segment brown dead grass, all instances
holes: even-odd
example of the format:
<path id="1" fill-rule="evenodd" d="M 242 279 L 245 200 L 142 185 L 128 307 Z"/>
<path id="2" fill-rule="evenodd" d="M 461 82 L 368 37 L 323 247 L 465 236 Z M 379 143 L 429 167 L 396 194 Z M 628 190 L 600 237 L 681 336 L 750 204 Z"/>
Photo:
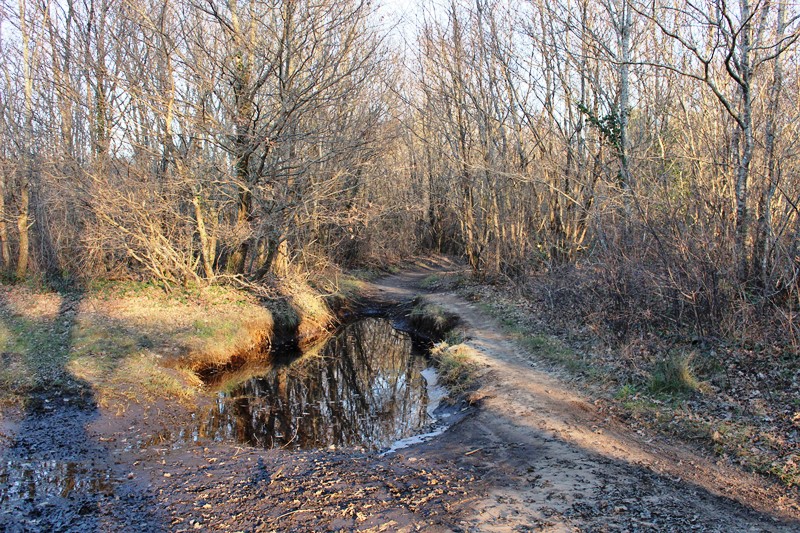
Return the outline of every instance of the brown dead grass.
<path id="1" fill-rule="evenodd" d="M 476 386 L 479 367 L 475 361 L 476 353 L 474 349 L 465 343 L 450 345 L 446 342 L 439 342 L 431 349 L 431 356 L 438 370 L 440 382 L 447 387 L 450 400 L 454 402 L 471 392 Z"/>

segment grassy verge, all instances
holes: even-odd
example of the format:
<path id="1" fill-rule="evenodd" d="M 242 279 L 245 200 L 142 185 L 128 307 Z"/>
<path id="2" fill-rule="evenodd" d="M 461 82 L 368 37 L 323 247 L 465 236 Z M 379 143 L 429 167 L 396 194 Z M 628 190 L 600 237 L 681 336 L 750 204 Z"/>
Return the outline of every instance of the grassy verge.
<path id="1" fill-rule="evenodd" d="M 213 287 L 169 294 L 152 285 L 126 282 L 97 284 L 80 293 L 41 292 L 22 285 L 0 287 L 0 402 L 23 405 L 33 394 L 59 395 L 80 392 L 101 406 L 119 409 L 130 403 L 149 404 L 163 399 L 191 404 L 202 386 L 194 371 L 204 367 L 227 364 L 233 356 L 256 352 L 276 335 L 287 331 L 299 338 L 310 337 L 327 326 L 331 318 L 326 306 L 308 287 L 300 284 L 286 284 L 275 301 L 265 302 L 246 292 L 226 287 Z"/>
<path id="2" fill-rule="evenodd" d="M 585 378 L 604 408 L 637 429 L 654 431 L 697 444 L 722 460 L 737 463 L 754 472 L 766 475 L 793 489 L 800 488 L 800 448 L 798 438 L 800 427 L 800 401 L 779 410 L 771 405 L 770 398 L 780 396 L 780 390 L 772 391 L 746 387 L 765 377 L 755 372 L 749 378 L 732 363 L 721 365 L 716 356 L 704 355 L 691 346 L 674 345 L 669 349 L 653 350 L 648 357 L 627 355 L 626 347 L 614 348 L 605 345 L 597 339 L 588 341 L 585 331 L 570 338 L 573 331 L 582 330 L 579 324 L 562 336 L 546 333 L 546 326 L 537 315 L 534 304 L 522 298 L 512 298 L 497 289 L 474 286 L 462 290 L 463 295 L 497 320 L 506 333 L 532 353 L 575 376 Z M 580 349 L 572 349 L 572 344 L 580 345 Z M 767 375 L 771 366 L 762 371 Z"/>
<path id="3" fill-rule="evenodd" d="M 439 272 L 427 276 L 420 281 L 420 285 L 423 289 L 439 291 L 451 291 L 462 287 L 467 283 L 467 279 L 464 273 L 460 272 Z"/>
<path id="4" fill-rule="evenodd" d="M 611 410 L 634 427 L 646 427 L 674 437 L 700 444 L 722 460 L 734 462 L 754 472 L 774 478 L 789 488 L 800 488 L 800 455 L 795 447 L 772 428 L 766 427 L 744 413 L 717 413 L 703 408 L 696 394 L 686 391 L 655 392 L 651 385 L 640 388 L 629 384 L 620 387 L 613 399 Z"/>
<path id="5" fill-rule="evenodd" d="M 573 374 L 593 378 L 597 377 L 601 374 L 601 370 L 593 364 L 589 358 L 583 356 L 570 347 L 557 337 L 543 333 L 534 326 L 529 324 L 524 312 L 507 302 L 494 300 L 481 300 L 475 304 L 485 313 L 495 319 L 507 335 L 515 340 L 520 346 L 544 360 L 567 370 Z"/>

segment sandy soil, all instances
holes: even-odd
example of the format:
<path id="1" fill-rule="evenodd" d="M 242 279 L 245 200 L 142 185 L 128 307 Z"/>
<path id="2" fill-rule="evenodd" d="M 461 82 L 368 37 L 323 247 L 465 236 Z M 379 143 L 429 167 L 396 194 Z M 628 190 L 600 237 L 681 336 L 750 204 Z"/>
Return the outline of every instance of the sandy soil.
<path id="1" fill-rule="evenodd" d="M 13 497 L 0 504 L 0 530 L 11 531 L 686 531 L 800 531 L 798 502 L 784 498 L 780 489 L 761 478 L 715 462 L 687 446 L 632 431 L 598 410 L 589 396 L 516 347 L 486 315 L 453 293 L 432 293 L 427 298 L 461 316 L 481 368 L 479 403 L 439 438 L 384 457 L 354 449 L 303 451 L 249 449 L 222 443 L 193 444 L 179 429 L 189 425 L 191 415 L 177 406 L 157 405 L 113 414 L 98 408 L 91 397 L 42 397 L 28 413 L 4 411 L 0 420 L 0 482 Z M 431 273 L 461 268 L 442 259 L 375 282 L 374 299 L 388 303 L 409 300 L 421 291 L 420 282 Z M 37 491 L 30 490 L 32 476 L 39 480 Z"/>
<path id="2" fill-rule="evenodd" d="M 446 446 L 455 464 L 468 465 L 478 471 L 482 495 L 462 518 L 465 529 L 483 531 L 647 531 L 777 531 L 800 530 L 800 503 L 787 498 L 781 488 L 762 478 L 714 461 L 689 447 L 652 436 L 638 434 L 599 411 L 586 394 L 547 370 L 535 355 L 524 352 L 507 339 L 496 325 L 469 302 L 452 293 L 427 294 L 428 299 L 461 317 L 471 340 L 466 343 L 476 350 L 475 360 L 485 367 L 478 395 L 484 398 L 475 414 L 454 427 L 438 442 L 420 449 L 422 455 Z M 449 267 L 446 261 L 440 260 L 423 267 L 381 280 L 377 287 L 380 294 L 389 299 L 409 298 L 431 271 Z"/>

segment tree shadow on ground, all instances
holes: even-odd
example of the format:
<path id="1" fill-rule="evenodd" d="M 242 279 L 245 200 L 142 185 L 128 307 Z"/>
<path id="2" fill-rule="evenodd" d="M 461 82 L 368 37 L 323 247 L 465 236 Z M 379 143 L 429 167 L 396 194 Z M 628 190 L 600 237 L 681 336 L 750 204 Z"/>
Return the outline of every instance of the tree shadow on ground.
<path id="1" fill-rule="evenodd" d="M 57 314 L 43 323 L 23 316 L 0 295 L 0 327 L 28 337 L 16 343 L 14 351 L 3 353 L 4 363 L 22 365 L 27 381 L 18 393 L 23 405 L 18 417 L 2 417 L 4 438 L 0 443 L 0 503 L 0 531 L 75 531 L 120 530 L 135 524 L 136 531 L 160 531 L 165 529 L 154 514 L 148 496 L 115 465 L 113 454 L 88 428 L 100 415 L 91 385 L 73 376 L 67 369 L 79 307 L 84 291 L 72 289 L 60 293 L 61 302 Z"/>

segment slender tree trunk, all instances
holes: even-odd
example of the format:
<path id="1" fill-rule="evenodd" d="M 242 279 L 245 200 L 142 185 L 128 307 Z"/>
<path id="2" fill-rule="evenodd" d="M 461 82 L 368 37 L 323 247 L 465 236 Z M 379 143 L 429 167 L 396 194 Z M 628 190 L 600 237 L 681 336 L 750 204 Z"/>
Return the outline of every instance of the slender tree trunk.
<path id="1" fill-rule="evenodd" d="M 34 157 L 33 149 L 33 60 L 31 46 L 31 38 L 27 21 L 27 10 L 25 0 L 19 0 L 20 30 L 22 40 L 24 97 L 23 165 L 21 178 L 22 184 L 20 190 L 19 211 L 17 219 L 17 226 L 19 241 L 18 256 L 16 270 L 16 278 L 21 279 L 27 275 L 30 249 L 29 224 L 31 174 L 33 170 Z"/>
<path id="2" fill-rule="evenodd" d="M 779 56 L 774 59 L 773 72 L 773 79 L 768 98 L 768 111 L 765 132 L 765 149 L 767 157 L 767 183 L 759 202 L 759 214 L 754 262 L 755 272 L 759 278 L 766 297 L 774 287 L 770 287 L 770 258 L 773 241 L 772 220 L 772 204 L 775 193 L 780 180 L 780 164 L 776 156 L 776 140 L 780 98 L 783 86 L 783 79 L 782 58 Z M 785 2 L 779 2 L 777 16 L 777 38 L 782 39 L 785 31 Z"/>
<path id="3" fill-rule="evenodd" d="M 17 219 L 17 226 L 19 242 L 18 255 L 16 269 L 16 276 L 19 280 L 25 278 L 27 274 L 29 259 L 29 213 L 30 193 L 28 184 L 24 183 L 20 191 L 20 200 L 19 213 Z"/>
<path id="4" fill-rule="evenodd" d="M 628 0 L 619 0 L 619 51 L 620 57 L 619 104 L 618 115 L 619 125 L 618 154 L 620 167 L 619 172 L 619 180 L 623 195 L 624 211 L 624 218 L 623 224 L 626 232 L 628 222 L 631 216 L 631 176 L 629 164 L 629 149 L 630 145 L 629 132 L 630 98 L 630 89 L 629 74 L 631 59 L 632 10 Z"/>
<path id="5" fill-rule="evenodd" d="M 6 221 L 5 195 L 6 181 L 6 176 L 4 171 L 0 171 L 0 260 L 2 260 L 2 268 L 8 271 L 11 267 L 11 257 L 9 245 L 8 227 Z"/>
<path id="6" fill-rule="evenodd" d="M 748 280 L 748 267 L 747 236 L 749 231 L 748 186 L 750 170 L 750 166 L 753 156 L 755 144 L 754 140 L 751 83 L 752 66 L 750 57 L 751 51 L 751 29 L 749 0 L 740 0 L 742 20 L 746 21 L 742 29 L 739 47 L 739 56 L 736 68 L 738 72 L 741 97 L 741 114 L 738 123 L 742 137 L 742 147 L 736 173 L 735 189 L 736 215 L 735 224 L 734 247 L 737 264 L 737 275 L 739 280 L 743 282 Z"/>
<path id="7" fill-rule="evenodd" d="M 201 259 L 205 276 L 209 280 L 213 279 L 215 274 L 213 267 L 214 253 L 211 241 L 208 236 L 201 204 L 200 195 L 198 191 L 193 197 L 192 203 L 194 207 L 196 227 L 200 239 L 201 247 Z"/>

